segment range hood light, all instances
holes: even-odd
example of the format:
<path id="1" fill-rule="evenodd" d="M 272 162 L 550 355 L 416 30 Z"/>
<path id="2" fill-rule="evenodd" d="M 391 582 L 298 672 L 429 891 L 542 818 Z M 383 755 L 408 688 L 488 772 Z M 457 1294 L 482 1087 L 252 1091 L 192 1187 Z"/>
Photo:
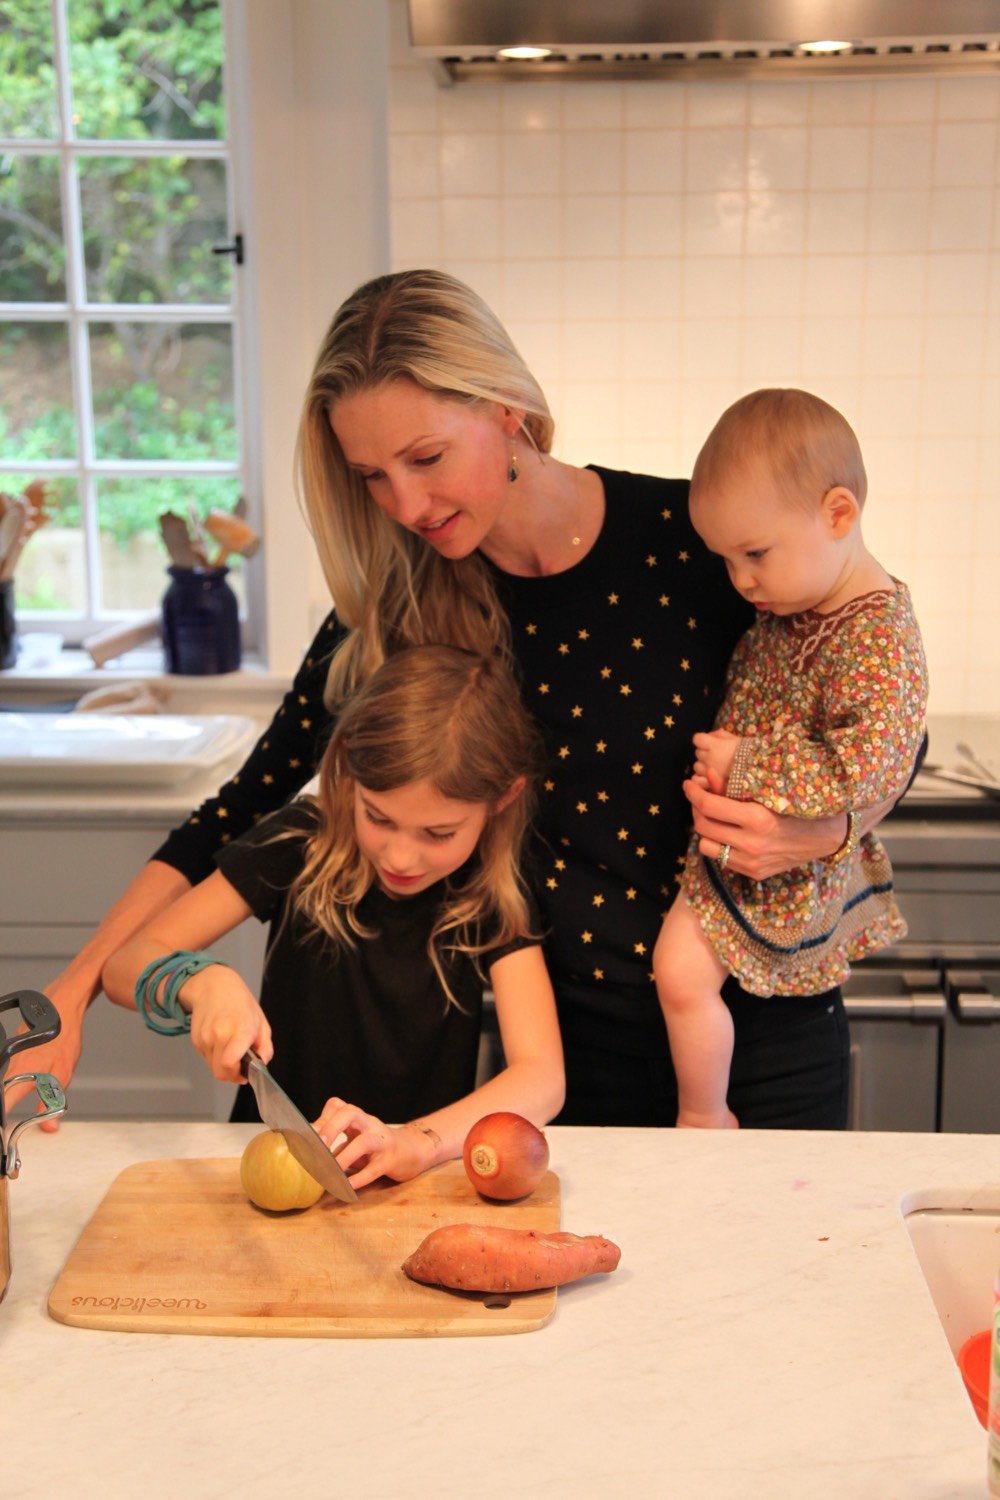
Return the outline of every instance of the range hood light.
<path id="1" fill-rule="evenodd" d="M 532 46 L 513 46 L 498 49 L 497 55 L 502 58 L 521 61 L 541 60 L 551 55 L 551 49 Z"/>
<path id="2" fill-rule="evenodd" d="M 825 39 L 800 43 L 799 51 L 813 55 L 824 55 L 841 53 L 851 50 L 853 44 L 848 41 Z"/>

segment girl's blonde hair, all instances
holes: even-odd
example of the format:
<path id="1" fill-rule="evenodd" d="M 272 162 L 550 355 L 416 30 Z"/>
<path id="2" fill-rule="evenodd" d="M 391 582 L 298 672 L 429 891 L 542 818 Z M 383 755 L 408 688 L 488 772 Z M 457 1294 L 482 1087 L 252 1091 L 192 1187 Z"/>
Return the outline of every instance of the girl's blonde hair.
<path id="1" fill-rule="evenodd" d="M 305 863 L 291 890 L 296 909 L 309 921 L 341 944 L 375 936 L 359 919 L 358 905 L 375 880 L 375 870 L 358 845 L 355 829 L 355 785 L 377 794 L 425 780 L 445 799 L 489 805 L 489 814 L 473 858 L 446 880 L 446 897 L 430 935 L 428 951 L 448 999 L 453 1000 L 442 960 L 446 950 L 476 956 L 530 932 L 529 908 L 518 862 L 534 806 L 534 782 L 543 762 L 540 734 L 522 702 L 513 674 L 499 659 L 438 644 L 399 650 L 357 689 L 341 712 L 320 766 L 319 828 L 308 842 Z M 523 777 L 525 788 L 502 806 Z"/>
<path id="2" fill-rule="evenodd" d="M 823 496 L 834 487 L 845 486 L 863 507 L 867 491 L 867 479 L 860 447 L 854 431 L 839 411 L 813 393 L 793 388 L 763 388 L 741 398 L 723 413 L 700 450 L 692 473 L 690 494 L 692 501 L 746 469 L 762 462 L 773 476 L 779 492 L 789 503 L 809 508 L 818 507 Z"/>
<path id="3" fill-rule="evenodd" d="M 296 445 L 296 480 L 338 616 L 350 633 L 334 656 L 327 685 L 327 704 L 336 707 L 399 646 L 450 641 L 483 654 L 509 651 L 508 628 L 486 566 L 478 555 L 455 561 L 443 560 L 430 546 L 389 519 L 373 502 L 361 477 L 348 467 L 328 417 L 337 401 L 398 379 L 407 379 L 440 397 L 465 404 L 496 403 L 525 411 L 522 430 L 539 453 L 551 452 L 554 424 L 543 394 L 497 317 L 473 291 L 455 278 L 436 270 L 412 270 L 381 276 L 360 287 L 340 307 L 322 344 L 307 392 Z"/>

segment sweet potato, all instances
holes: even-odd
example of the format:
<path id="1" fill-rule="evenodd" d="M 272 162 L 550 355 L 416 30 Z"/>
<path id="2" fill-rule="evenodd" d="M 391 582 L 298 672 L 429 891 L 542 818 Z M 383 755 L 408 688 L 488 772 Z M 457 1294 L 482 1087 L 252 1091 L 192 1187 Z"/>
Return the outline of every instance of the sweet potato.
<path id="1" fill-rule="evenodd" d="M 597 1272 L 613 1272 L 620 1259 L 620 1248 L 601 1236 L 579 1236 L 564 1232 L 550 1233 L 471 1224 L 454 1224 L 429 1233 L 401 1268 L 413 1280 L 454 1289 L 484 1292 L 518 1292 L 556 1287 Z"/>

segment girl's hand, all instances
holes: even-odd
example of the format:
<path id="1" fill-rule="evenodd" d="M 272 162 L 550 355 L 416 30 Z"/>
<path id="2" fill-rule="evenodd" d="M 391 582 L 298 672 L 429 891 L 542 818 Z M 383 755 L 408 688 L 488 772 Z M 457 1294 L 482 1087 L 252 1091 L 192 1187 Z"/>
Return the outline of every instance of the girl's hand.
<path id="1" fill-rule="evenodd" d="M 433 1164 L 435 1148 L 430 1137 L 409 1125 L 390 1127 L 378 1118 L 335 1096 L 328 1100 L 314 1128 L 331 1149 L 340 1136 L 346 1134 L 348 1140 L 333 1153 L 357 1190 L 383 1176 L 398 1182 L 410 1180 Z"/>
<path id="2" fill-rule="evenodd" d="M 224 965 L 213 965 L 191 977 L 183 987 L 180 998 L 191 1013 L 191 1037 L 193 1044 L 205 1059 L 215 1077 L 221 1080 L 239 1083 L 245 1082 L 240 1063 L 248 1048 L 253 1047 L 266 1064 L 274 1054 L 270 1026 L 257 1000 L 239 975 Z"/>
<path id="3" fill-rule="evenodd" d="M 708 784 L 708 778 L 712 772 L 721 779 L 721 786 L 725 786 L 740 737 L 725 730 L 719 729 L 709 732 L 694 734 L 693 741 L 696 751 L 694 770 L 695 778 Z"/>
<path id="4" fill-rule="evenodd" d="M 692 804 L 694 827 L 699 836 L 701 851 L 706 858 L 716 859 L 725 844 L 731 850 L 725 867 L 756 880 L 761 880 L 816 859 L 828 858 L 843 846 L 847 834 L 845 813 L 812 819 L 776 814 L 756 803 L 739 801 L 720 795 L 721 783 L 710 777 L 709 789 L 692 779 L 683 784 L 684 793 Z M 860 830 L 866 834 L 891 811 L 896 799 L 892 798 L 863 811 Z"/>

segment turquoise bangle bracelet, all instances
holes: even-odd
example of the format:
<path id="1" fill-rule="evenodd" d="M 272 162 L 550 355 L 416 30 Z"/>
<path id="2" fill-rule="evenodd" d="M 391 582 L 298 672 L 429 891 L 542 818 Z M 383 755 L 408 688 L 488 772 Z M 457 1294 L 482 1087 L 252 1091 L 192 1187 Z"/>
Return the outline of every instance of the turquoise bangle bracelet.
<path id="1" fill-rule="evenodd" d="M 135 996 L 137 1008 L 148 1028 L 161 1035 L 181 1035 L 191 1032 L 191 1017 L 180 1004 L 179 992 L 185 982 L 196 973 L 210 966 L 224 962 L 208 951 L 177 950 L 166 956 L 155 960 L 144 968 L 136 983 Z M 161 1000 L 157 998 L 157 989 L 166 979 Z"/>

